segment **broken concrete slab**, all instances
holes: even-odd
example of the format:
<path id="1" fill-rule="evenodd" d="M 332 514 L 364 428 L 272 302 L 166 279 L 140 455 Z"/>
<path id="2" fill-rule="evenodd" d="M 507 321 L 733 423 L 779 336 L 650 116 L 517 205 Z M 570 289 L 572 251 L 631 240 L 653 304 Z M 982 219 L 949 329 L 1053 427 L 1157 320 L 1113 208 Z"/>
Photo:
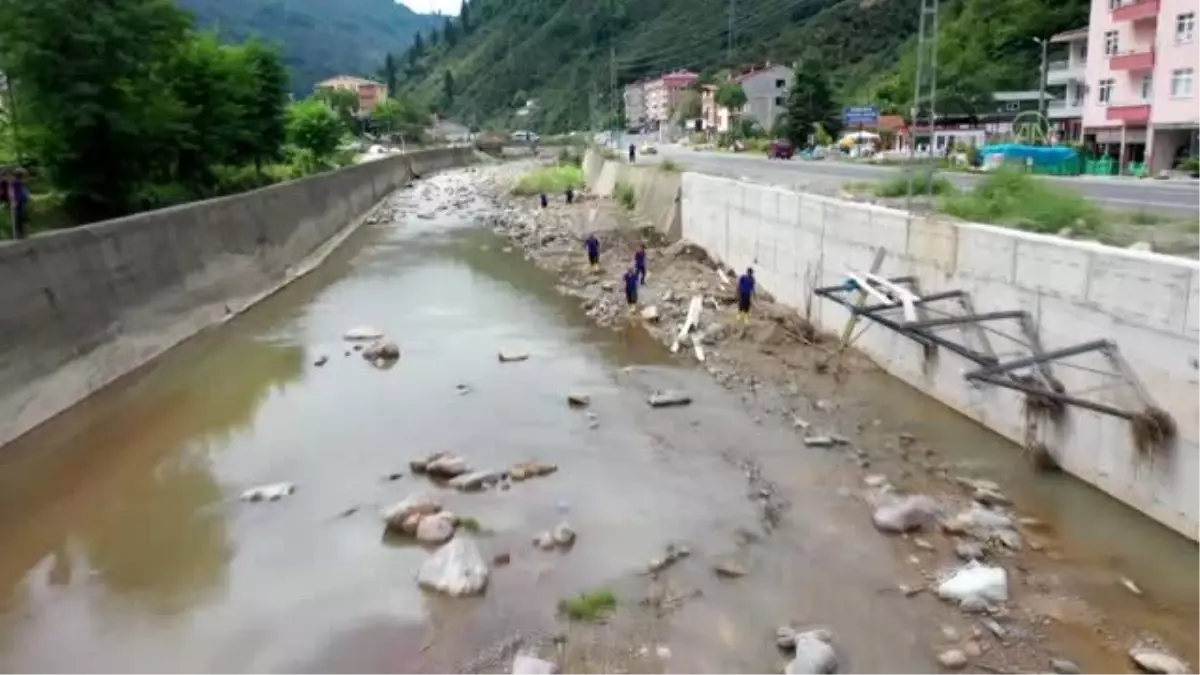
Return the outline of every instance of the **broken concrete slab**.
<path id="1" fill-rule="evenodd" d="M 251 502 L 272 501 L 277 501 L 286 496 L 289 496 L 295 492 L 295 488 L 294 484 L 288 483 L 276 483 L 254 487 L 243 492 L 239 498 L 243 501 Z"/>
<path id="2" fill-rule="evenodd" d="M 648 404 L 652 407 L 658 408 L 665 407 L 682 406 L 690 404 L 692 400 L 691 396 L 685 392 L 676 390 L 666 390 L 653 392 L 648 399 Z"/>

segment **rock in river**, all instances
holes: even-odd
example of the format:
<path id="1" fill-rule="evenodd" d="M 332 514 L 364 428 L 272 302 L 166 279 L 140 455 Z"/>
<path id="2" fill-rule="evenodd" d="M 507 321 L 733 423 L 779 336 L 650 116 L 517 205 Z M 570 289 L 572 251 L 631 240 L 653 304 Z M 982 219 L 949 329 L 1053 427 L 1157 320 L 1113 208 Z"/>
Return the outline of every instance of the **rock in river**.
<path id="1" fill-rule="evenodd" d="M 675 390 L 666 390 L 664 391 L 657 391 L 651 394 L 648 400 L 649 405 L 653 407 L 663 407 L 689 405 L 693 399 L 687 393 Z"/>
<path id="2" fill-rule="evenodd" d="M 471 467 L 466 461 L 459 457 L 447 453 L 441 455 L 424 465 L 424 472 L 435 477 L 447 479 L 471 472 Z"/>
<path id="3" fill-rule="evenodd" d="M 1163 651 L 1144 647 L 1137 647 L 1129 650 L 1129 656 L 1138 667 L 1144 671 L 1150 673 L 1174 675 L 1193 672 L 1185 662 Z"/>
<path id="4" fill-rule="evenodd" d="M 510 350 L 503 350 L 498 353 L 498 358 L 501 363 L 516 362 L 527 360 L 530 355 L 526 352 Z"/>
<path id="5" fill-rule="evenodd" d="M 557 471 L 558 466 L 551 464 L 543 463 L 535 461 L 528 461 L 517 464 L 509 470 L 509 476 L 511 480 L 519 482 L 534 477 L 538 477 L 548 475 Z"/>
<path id="6" fill-rule="evenodd" d="M 449 480 L 448 485 L 462 491 L 466 491 L 479 490 L 487 486 L 500 481 L 503 475 L 502 472 L 489 470 L 482 470 L 459 475 Z"/>
<path id="7" fill-rule="evenodd" d="M 344 338 L 351 341 L 368 340 L 374 340 L 382 338 L 384 334 L 380 329 L 368 326 L 358 326 L 345 331 Z"/>
<path id="8" fill-rule="evenodd" d="M 511 672 L 515 675 L 552 675 L 558 672 L 557 666 L 553 663 L 531 656 L 523 654 L 518 654 L 514 659 Z"/>
<path id="9" fill-rule="evenodd" d="M 572 407 L 587 407 L 590 403 L 590 396 L 586 394 L 574 392 L 567 395 L 568 405 Z"/>
<path id="10" fill-rule="evenodd" d="M 422 542 L 440 544 L 445 542 L 454 536 L 455 528 L 453 515 L 444 512 L 438 514 L 428 515 L 421 518 L 416 531 L 416 538 Z"/>
<path id="11" fill-rule="evenodd" d="M 951 649 L 941 652 L 938 656 L 938 661 L 944 668 L 956 670 L 965 667 L 968 662 L 966 654 L 962 651 L 958 649 Z"/>
<path id="12" fill-rule="evenodd" d="M 441 547 L 421 565 L 416 578 L 420 586 L 456 597 L 480 593 L 486 587 L 489 571 L 475 543 L 467 537 L 458 537 Z"/>
<path id="13" fill-rule="evenodd" d="M 560 546 L 569 546 L 575 542 L 576 534 L 569 524 L 564 521 L 558 524 L 552 532 L 552 537 L 555 543 Z"/>
<path id="14" fill-rule="evenodd" d="M 400 358 L 400 350 L 397 344 L 393 342 L 385 340 L 377 340 L 371 344 L 362 351 L 363 358 L 369 361 L 382 360 L 390 361 Z"/>
<path id="15" fill-rule="evenodd" d="M 393 505 L 382 510 L 380 515 L 389 529 L 402 530 L 406 520 L 411 516 L 421 516 L 430 515 L 441 511 L 442 507 L 439 501 L 431 495 L 423 493 L 416 493 Z"/>
<path id="16" fill-rule="evenodd" d="M 277 501 L 294 493 L 295 489 L 294 484 L 288 483 L 279 483 L 260 486 L 244 491 L 240 498 L 243 501 L 255 502 L 266 501 Z"/>

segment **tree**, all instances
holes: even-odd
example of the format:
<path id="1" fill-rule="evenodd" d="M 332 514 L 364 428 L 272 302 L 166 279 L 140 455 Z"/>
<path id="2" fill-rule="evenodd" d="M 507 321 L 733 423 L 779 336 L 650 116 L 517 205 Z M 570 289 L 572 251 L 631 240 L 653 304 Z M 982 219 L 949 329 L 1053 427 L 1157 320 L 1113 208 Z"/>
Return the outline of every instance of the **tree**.
<path id="1" fill-rule="evenodd" d="M 429 34 L 428 43 L 430 47 L 436 47 L 439 42 L 441 35 L 441 31 L 435 27 L 436 28 L 431 29 Z"/>
<path id="2" fill-rule="evenodd" d="M 396 95 L 398 82 L 397 75 L 397 67 L 393 56 L 390 52 L 386 55 L 382 74 L 385 86 L 390 97 Z"/>
<path id="3" fill-rule="evenodd" d="M 472 31 L 474 26 L 473 26 L 471 18 L 471 8 L 468 0 L 462 0 L 460 8 L 459 18 L 463 34 L 468 36 Z"/>
<path id="4" fill-rule="evenodd" d="M 747 97 L 742 86 L 735 82 L 727 82 L 718 87 L 714 99 L 717 104 L 729 110 L 729 115 L 731 123 L 731 129 L 735 135 L 741 130 L 738 122 L 741 112 L 747 101 Z"/>
<path id="5" fill-rule="evenodd" d="M 453 104 L 456 92 L 455 89 L 455 81 L 451 71 L 447 70 L 443 74 L 442 89 L 442 93 L 443 111 L 448 110 Z"/>
<path id="6" fill-rule="evenodd" d="M 809 146 L 809 136 L 817 133 L 817 124 L 826 134 L 835 134 L 840 124 L 840 110 L 833 100 L 832 89 L 825 69 L 814 63 L 807 63 L 796 69 L 794 81 L 788 96 L 786 134 L 788 139 L 798 148 Z"/>
<path id="7" fill-rule="evenodd" d="M 452 17 L 447 17 L 444 22 L 443 31 L 444 40 L 448 48 L 452 48 L 457 44 L 458 38 L 458 34 L 455 22 Z"/>
<path id="8" fill-rule="evenodd" d="M 388 99 L 381 102 L 372 110 L 371 118 L 378 132 L 389 134 L 398 131 L 404 122 L 404 111 L 400 102 L 394 99 Z"/>
<path id="9" fill-rule="evenodd" d="M 135 208 L 138 192 L 147 181 L 169 177 L 175 136 L 185 112 L 170 87 L 167 72 L 175 52 L 187 35 L 191 19 L 170 0 L 111 0 L 100 4 L 90 0 L 0 0 L 0 68 L 16 83 L 21 93 L 22 124 L 29 126 L 28 142 L 50 181 L 66 193 L 66 208 L 78 219 L 86 220 L 121 215 Z"/>
<path id="10" fill-rule="evenodd" d="M 209 194 L 216 185 L 216 166 L 234 162 L 238 151 L 249 139 L 247 107 L 254 84 L 254 75 L 241 60 L 239 48 L 221 45 L 215 34 L 208 33 L 183 41 L 169 68 L 171 92 L 182 106 L 183 114 L 178 121 L 176 165 L 176 177 L 180 182 L 202 194 Z"/>
<path id="11" fill-rule="evenodd" d="M 418 59 L 423 55 L 425 48 L 424 41 L 421 32 L 418 31 L 413 37 L 413 41 L 407 52 L 409 64 L 411 65 L 415 65 Z"/>
<path id="12" fill-rule="evenodd" d="M 311 154 L 313 160 L 319 163 L 326 162 L 339 147 L 343 135 L 347 130 L 346 126 L 335 111 L 324 101 L 317 98 L 309 98 L 291 105 L 288 111 L 287 132 L 289 142 L 298 148 Z"/>
<path id="13" fill-rule="evenodd" d="M 356 126 L 359 109 L 359 98 L 356 92 L 344 89 L 326 88 L 318 91 L 314 94 L 315 98 L 326 103 L 338 116 L 346 127 L 352 129 Z"/>
<path id="14" fill-rule="evenodd" d="M 702 103 L 699 91 L 688 89 L 681 92 L 671 111 L 671 120 L 677 123 L 683 120 L 697 118 L 702 115 Z"/>
<path id="15" fill-rule="evenodd" d="M 237 154 L 240 159 L 254 164 L 261 175 L 262 164 L 279 160 L 286 140 L 286 111 L 288 95 L 288 74 L 279 49 L 252 39 L 241 47 L 240 56 L 244 67 L 251 75 L 252 85 L 243 102 L 246 134 L 241 140 Z"/>

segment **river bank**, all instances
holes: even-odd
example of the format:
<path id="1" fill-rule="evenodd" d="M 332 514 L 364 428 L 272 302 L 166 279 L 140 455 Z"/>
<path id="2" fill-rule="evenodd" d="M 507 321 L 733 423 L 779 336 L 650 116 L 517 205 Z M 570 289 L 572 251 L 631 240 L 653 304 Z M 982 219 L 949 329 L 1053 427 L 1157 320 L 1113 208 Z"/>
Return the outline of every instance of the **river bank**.
<path id="1" fill-rule="evenodd" d="M 738 397 L 759 424 L 791 429 L 798 452 L 822 452 L 837 458 L 862 486 L 846 495 L 862 509 L 862 529 L 870 531 L 872 507 L 880 504 L 878 486 L 893 485 L 899 492 L 929 495 L 949 521 L 983 505 L 1010 519 L 1005 533 L 941 531 L 935 526 L 917 534 L 890 537 L 895 559 L 910 567 L 912 579 L 898 580 L 892 590 L 918 603 L 939 604 L 925 592 L 974 544 L 981 545 L 985 562 L 1006 569 L 1012 599 L 973 626 L 956 645 L 978 669 L 1043 670 L 1055 659 L 1070 658 L 1090 672 L 1130 669 L 1129 650 L 1147 644 L 1196 662 L 1196 547 L 1064 476 L 1038 474 L 1021 458 L 1019 449 L 996 437 L 987 449 L 957 447 L 956 429 L 972 426 L 914 392 L 885 376 L 852 349 L 835 358 L 836 337 L 815 335 L 803 318 L 762 294 L 748 326 L 735 325 L 732 283 L 740 271 L 722 269 L 701 250 L 686 244 L 667 245 L 648 230 L 638 230 L 617 204 L 587 199 L 569 206 L 558 199 L 547 209 L 508 196 L 511 173 L 493 179 L 490 194 L 507 209 L 503 217 L 488 223 L 526 257 L 558 275 L 560 293 L 575 298 L 595 322 L 622 332 L 644 331 L 666 346 L 674 343 L 692 297 L 703 297 L 704 310 L 698 330 L 684 340 L 677 359 L 696 361 L 690 340 L 700 344 L 705 362 L 696 364 Z M 639 240 L 647 243 L 650 273 L 640 299 L 650 318 L 627 315 L 620 280 Z M 581 239 L 592 229 L 601 229 L 602 270 L 594 275 L 583 265 Z M 763 513 L 777 509 L 770 496 L 761 497 Z"/>

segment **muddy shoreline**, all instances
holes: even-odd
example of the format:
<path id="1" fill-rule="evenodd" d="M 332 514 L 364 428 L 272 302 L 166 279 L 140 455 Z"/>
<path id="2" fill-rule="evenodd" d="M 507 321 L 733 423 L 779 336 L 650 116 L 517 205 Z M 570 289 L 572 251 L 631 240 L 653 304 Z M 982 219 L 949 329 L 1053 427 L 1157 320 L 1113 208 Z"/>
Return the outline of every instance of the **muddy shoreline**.
<path id="1" fill-rule="evenodd" d="M 827 453 L 842 459 L 845 472 L 865 488 L 843 495 L 862 504 L 862 531 L 855 536 L 890 538 L 897 568 L 908 572 L 892 589 L 880 589 L 924 604 L 931 623 L 943 622 L 940 639 L 930 641 L 931 654 L 957 650 L 967 657 L 966 670 L 986 672 L 1045 672 L 1071 661 L 1087 672 L 1135 670 L 1127 651 L 1140 646 L 1156 647 L 1195 663 L 1197 656 L 1195 608 L 1186 602 L 1164 615 L 1159 611 L 1172 601 L 1149 597 L 1116 566 L 1085 561 L 1069 536 L 1016 504 L 987 475 L 944 458 L 938 448 L 904 429 L 903 420 L 871 403 L 863 387 L 882 373 L 852 347 L 841 352 L 837 336 L 818 335 L 798 313 L 774 302 L 768 293 L 760 293 L 749 325 L 736 325 L 733 291 L 734 270 L 723 269 L 698 248 L 684 243 L 668 244 L 616 204 L 584 195 L 570 206 L 559 195 L 543 210 L 533 200 L 512 198 L 507 188 L 526 166 L 500 168 L 487 178 L 483 190 L 499 208 L 485 223 L 527 259 L 559 276 L 559 292 L 576 299 L 596 324 L 618 331 L 644 331 L 665 346 L 674 343 L 691 297 L 704 297 L 700 328 L 683 339 L 676 358 L 696 364 L 739 398 L 757 423 L 792 429 L 799 451 Z M 1011 518 L 1014 536 L 983 539 L 933 525 L 906 535 L 875 532 L 870 519 L 880 485 L 893 485 L 897 493 L 930 495 L 946 516 L 965 512 L 976 502 Z M 948 569 L 962 564 L 960 544 L 981 550 L 985 564 L 1003 567 L 1008 574 L 1010 599 L 980 614 L 961 612 L 936 598 L 931 590 Z M 787 491 L 776 485 L 749 452 L 730 459 L 747 475 L 747 497 L 757 505 L 766 536 L 782 520 L 805 518 L 791 509 Z M 639 299 L 641 308 L 653 307 L 656 320 L 627 312 L 620 282 L 639 241 L 647 245 L 649 274 Z M 593 274 L 585 264 L 581 240 L 593 230 L 602 244 L 601 271 Z M 1100 597 L 1076 581 L 1108 574 L 1114 591 Z M 703 363 L 693 354 L 692 340 L 702 347 Z"/>

